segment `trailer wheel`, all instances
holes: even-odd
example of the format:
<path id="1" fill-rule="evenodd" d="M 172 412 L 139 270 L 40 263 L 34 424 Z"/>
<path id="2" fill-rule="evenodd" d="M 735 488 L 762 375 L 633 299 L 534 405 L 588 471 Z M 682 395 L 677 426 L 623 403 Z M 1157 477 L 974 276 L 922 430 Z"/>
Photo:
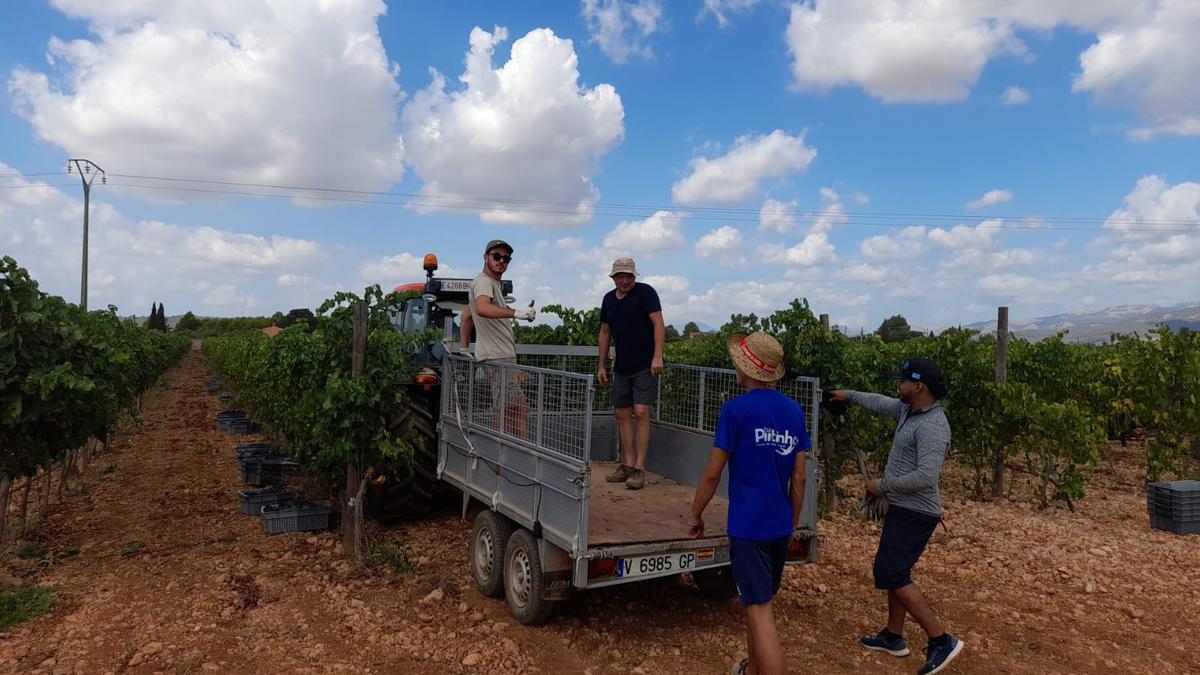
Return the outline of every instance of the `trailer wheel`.
<path id="1" fill-rule="evenodd" d="M 737 595 L 738 591 L 733 575 L 731 566 L 722 566 L 718 568 L 697 570 L 692 573 L 694 581 L 702 594 L 712 599 L 722 601 L 727 600 Z"/>
<path id="2" fill-rule="evenodd" d="M 511 615 L 521 623 L 527 625 L 533 625 L 545 622 L 551 613 L 555 603 L 542 597 L 545 590 L 545 583 L 537 540 L 529 530 L 522 528 L 515 531 L 508 540 L 505 553 L 504 576 L 504 587 L 507 605 Z"/>
<path id="3" fill-rule="evenodd" d="M 476 583 L 481 593 L 488 597 L 499 597 L 504 595 L 503 574 L 504 570 L 505 546 L 510 536 L 511 528 L 508 520 L 493 510 L 484 510 L 477 515 L 474 521 L 469 548 L 472 572 Z"/>

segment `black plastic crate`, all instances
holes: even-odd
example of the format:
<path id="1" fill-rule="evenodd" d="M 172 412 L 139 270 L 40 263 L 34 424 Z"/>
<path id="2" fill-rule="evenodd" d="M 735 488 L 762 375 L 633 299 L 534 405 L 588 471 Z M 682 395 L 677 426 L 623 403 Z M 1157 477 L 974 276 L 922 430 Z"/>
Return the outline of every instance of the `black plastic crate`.
<path id="1" fill-rule="evenodd" d="M 247 419 L 247 413 L 242 410 L 228 410 L 219 412 L 216 415 L 217 424 L 221 428 L 227 431 L 230 429 L 230 425 L 235 421 Z"/>
<path id="2" fill-rule="evenodd" d="M 1200 509 L 1166 508 L 1159 506 L 1150 506 L 1147 511 L 1152 515 L 1156 515 L 1171 518 L 1180 522 L 1200 522 Z"/>
<path id="3" fill-rule="evenodd" d="M 1171 532 L 1182 535 L 1193 534 L 1200 534 L 1200 520 L 1191 522 L 1181 522 L 1168 516 L 1153 514 L 1150 514 L 1150 521 L 1153 528 Z"/>
<path id="4" fill-rule="evenodd" d="M 1173 481 L 1147 484 L 1147 495 L 1185 501 L 1200 501 L 1200 481 L 1194 480 Z"/>
<path id="5" fill-rule="evenodd" d="M 261 423 L 246 418 L 230 420 L 226 425 L 226 430 L 231 433 L 237 435 L 242 435 L 260 433 L 262 430 Z"/>
<path id="6" fill-rule="evenodd" d="M 235 454 L 239 461 L 252 456 L 260 456 L 270 454 L 275 454 L 277 450 L 276 444 L 272 442 L 255 442 L 251 443 L 240 443 L 235 445 Z"/>
<path id="7" fill-rule="evenodd" d="M 293 475 L 299 470 L 299 466 L 296 462 L 280 457 L 263 457 L 246 460 L 242 465 L 245 482 L 253 486 L 274 485 L 281 483 L 284 479 Z"/>
<path id="8" fill-rule="evenodd" d="M 288 459 L 284 456 L 273 452 L 265 452 L 257 454 L 251 454 L 238 459 L 239 467 L 244 473 L 250 465 L 261 465 L 262 461 L 274 462 Z M 261 471 L 261 466 L 255 466 L 253 470 Z"/>
<path id="9" fill-rule="evenodd" d="M 242 514 L 251 515 L 260 515 L 264 506 L 276 506 L 289 501 L 295 498 L 291 493 L 284 490 L 272 487 L 267 487 L 239 492 L 240 504 L 240 510 Z"/>
<path id="10" fill-rule="evenodd" d="M 264 531 L 268 534 L 277 534 L 290 532 L 313 531 L 321 531 L 329 529 L 332 510 L 331 502 L 327 501 L 300 502 L 263 507 L 261 511 Z"/>
<path id="11" fill-rule="evenodd" d="M 1147 503 L 1160 507 L 1167 508 L 1200 509 L 1200 499 L 1194 499 L 1196 500 L 1175 498 L 1163 495 L 1148 495 Z"/>

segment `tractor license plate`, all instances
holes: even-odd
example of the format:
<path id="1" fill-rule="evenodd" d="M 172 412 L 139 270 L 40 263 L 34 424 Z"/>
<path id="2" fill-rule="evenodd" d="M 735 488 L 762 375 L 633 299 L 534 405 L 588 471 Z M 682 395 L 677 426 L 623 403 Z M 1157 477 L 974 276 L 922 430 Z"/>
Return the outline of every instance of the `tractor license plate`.
<path id="1" fill-rule="evenodd" d="M 687 551 L 622 558 L 617 558 L 617 576 L 623 578 L 677 573 L 690 571 L 696 568 L 698 561 L 712 558 L 712 549 L 697 551 Z"/>
<path id="2" fill-rule="evenodd" d="M 441 283 L 441 290 L 446 291 L 469 291 L 471 286 L 471 280 L 443 280 Z"/>

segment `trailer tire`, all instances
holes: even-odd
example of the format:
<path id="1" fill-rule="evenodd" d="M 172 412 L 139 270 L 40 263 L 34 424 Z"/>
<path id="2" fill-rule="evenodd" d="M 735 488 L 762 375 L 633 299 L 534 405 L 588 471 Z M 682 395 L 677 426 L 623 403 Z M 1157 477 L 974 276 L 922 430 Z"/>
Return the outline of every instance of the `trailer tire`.
<path id="1" fill-rule="evenodd" d="M 498 598 L 504 595 L 504 576 L 506 544 L 511 534 L 511 526 L 508 520 L 497 512 L 489 509 L 479 512 L 474 521 L 469 548 L 469 555 L 473 577 L 481 593 L 488 597 Z"/>
<path id="2" fill-rule="evenodd" d="M 722 601 L 735 597 L 738 592 L 731 566 L 726 565 L 717 568 L 697 570 L 692 573 L 693 579 L 697 587 L 702 594 L 710 599 Z"/>
<path id="3" fill-rule="evenodd" d="M 510 536 L 505 552 L 504 573 L 504 586 L 506 601 L 510 614 L 521 623 L 525 625 L 534 625 L 544 623 L 549 617 L 554 607 L 555 603 L 542 597 L 545 590 L 545 582 L 537 540 L 529 530 L 520 527 Z"/>

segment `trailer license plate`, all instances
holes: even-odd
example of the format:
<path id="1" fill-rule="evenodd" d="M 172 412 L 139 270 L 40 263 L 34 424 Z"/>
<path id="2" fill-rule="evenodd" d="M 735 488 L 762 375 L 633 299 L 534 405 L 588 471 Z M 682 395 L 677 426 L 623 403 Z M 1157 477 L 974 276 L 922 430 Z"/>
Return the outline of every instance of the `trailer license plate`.
<path id="1" fill-rule="evenodd" d="M 686 551 L 670 553 L 632 557 L 618 558 L 617 576 L 624 578 L 674 573 L 690 571 L 696 568 L 697 561 L 704 559 L 703 555 L 707 551 Z M 709 548 L 707 559 L 711 559 L 712 552 Z"/>

